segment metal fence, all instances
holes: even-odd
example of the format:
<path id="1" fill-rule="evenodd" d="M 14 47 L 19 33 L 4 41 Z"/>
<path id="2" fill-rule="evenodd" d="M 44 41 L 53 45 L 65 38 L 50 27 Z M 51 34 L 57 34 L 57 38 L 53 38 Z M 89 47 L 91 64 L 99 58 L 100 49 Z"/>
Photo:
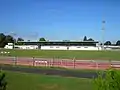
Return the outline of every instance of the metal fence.
<path id="1" fill-rule="evenodd" d="M 106 60 L 78 60 L 74 58 L 72 59 L 68 59 L 52 58 L 44 58 L 28 57 L 4 57 L 6 56 L 2 57 L 1 55 L 0 60 L 0 64 L 4 64 L 19 65 L 34 66 L 38 67 L 37 66 L 52 67 L 59 67 L 64 68 L 79 69 L 106 69 L 110 67 L 116 68 L 120 68 L 120 61 Z"/>

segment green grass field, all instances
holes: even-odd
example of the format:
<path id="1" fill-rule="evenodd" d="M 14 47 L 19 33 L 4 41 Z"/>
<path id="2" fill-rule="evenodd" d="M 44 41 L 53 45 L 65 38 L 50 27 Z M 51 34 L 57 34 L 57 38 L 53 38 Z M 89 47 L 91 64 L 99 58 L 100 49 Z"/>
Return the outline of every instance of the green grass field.
<path id="1" fill-rule="evenodd" d="M 92 90 L 92 83 L 90 82 L 93 82 L 89 79 L 72 78 L 68 77 L 70 78 L 62 77 L 54 76 L 50 76 L 35 74 L 22 73 L 16 72 L 4 71 L 6 74 L 6 78 L 8 83 L 7 88 L 7 90 Z"/>
<path id="2" fill-rule="evenodd" d="M 111 60 L 120 60 L 120 56 L 118 55 L 120 55 L 120 51 L 56 51 L 42 50 L 4 50 L 6 49 L 0 51 L 8 51 L 11 53 L 8 55 L 13 56 L 20 56 L 31 57 L 35 56 L 33 57 L 38 57 L 51 58 L 55 57 L 56 58 L 69 58 L 73 59 L 75 57 L 77 59 L 97 59 L 101 60 L 99 59 L 104 60 L 106 59 Z"/>

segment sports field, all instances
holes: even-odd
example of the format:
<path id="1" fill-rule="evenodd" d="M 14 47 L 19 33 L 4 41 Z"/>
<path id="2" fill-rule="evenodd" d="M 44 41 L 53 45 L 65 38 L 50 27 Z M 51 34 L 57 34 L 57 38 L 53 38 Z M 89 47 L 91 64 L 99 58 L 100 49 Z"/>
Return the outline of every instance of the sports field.
<path id="1" fill-rule="evenodd" d="M 55 76 L 49 76 L 45 75 L 33 74 L 23 73 L 15 72 L 7 71 L 3 71 L 6 73 L 8 85 L 7 88 L 7 90 L 92 90 L 92 85 L 91 81 L 92 83 L 91 79 L 86 79 L 74 78 L 70 78 Z"/>
<path id="2" fill-rule="evenodd" d="M 118 55 L 120 55 L 120 51 L 55 51 L 55 50 L 53 51 L 49 50 L 51 51 L 47 50 L 5 50 L 1 49 L 0 51 L 2 51 L 11 52 L 8 54 L 2 54 L 5 55 L 13 56 L 17 56 L 24 57 L 22 56 L 27 57 L 35 57 L 50 58 L 54 58 L 52 57 L 57 58 L 68 58 L 73 59 L 75 57 L 77 59 L 93 59 L 104 60 L 108 59 L 106 60 L 120 60 L 120 56 Z"/>

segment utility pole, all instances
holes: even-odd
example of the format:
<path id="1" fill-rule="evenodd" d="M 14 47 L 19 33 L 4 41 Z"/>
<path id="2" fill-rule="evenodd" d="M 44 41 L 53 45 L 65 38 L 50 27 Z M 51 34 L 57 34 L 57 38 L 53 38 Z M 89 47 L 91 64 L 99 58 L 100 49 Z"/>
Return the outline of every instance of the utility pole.
<path id="1" fill-rule="evenodd" d="M 104 38 L 105 26 L 105 21 L 103 19 L 102 24 L 102 50 L 104 50 Z"/>

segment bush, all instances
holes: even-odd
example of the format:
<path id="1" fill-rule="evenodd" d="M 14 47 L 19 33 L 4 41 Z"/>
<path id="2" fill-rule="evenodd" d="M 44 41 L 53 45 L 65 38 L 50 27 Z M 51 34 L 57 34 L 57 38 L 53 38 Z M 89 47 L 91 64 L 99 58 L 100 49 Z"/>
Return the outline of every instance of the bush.
<path id="1" fill-rule="evenodd" d="M 95 90 L 120 90 L 120 72 L 118 70 L 110 68 L 111 69 L 109 69 L 104 73 L 105 72 L 98 72 L 98 77 L 94 79 L 94 84 L 95 88 L 94 86 Z M 105 74 L 105 77 L 104 75 Z"/>
<path id="2" fill-rule="evenodd" d="M 1 70 L 0 72 L 0 90 L 6 90 L 6 84 L 7 86 L 6 77 L 5 72 L 4 74 Z"/>

